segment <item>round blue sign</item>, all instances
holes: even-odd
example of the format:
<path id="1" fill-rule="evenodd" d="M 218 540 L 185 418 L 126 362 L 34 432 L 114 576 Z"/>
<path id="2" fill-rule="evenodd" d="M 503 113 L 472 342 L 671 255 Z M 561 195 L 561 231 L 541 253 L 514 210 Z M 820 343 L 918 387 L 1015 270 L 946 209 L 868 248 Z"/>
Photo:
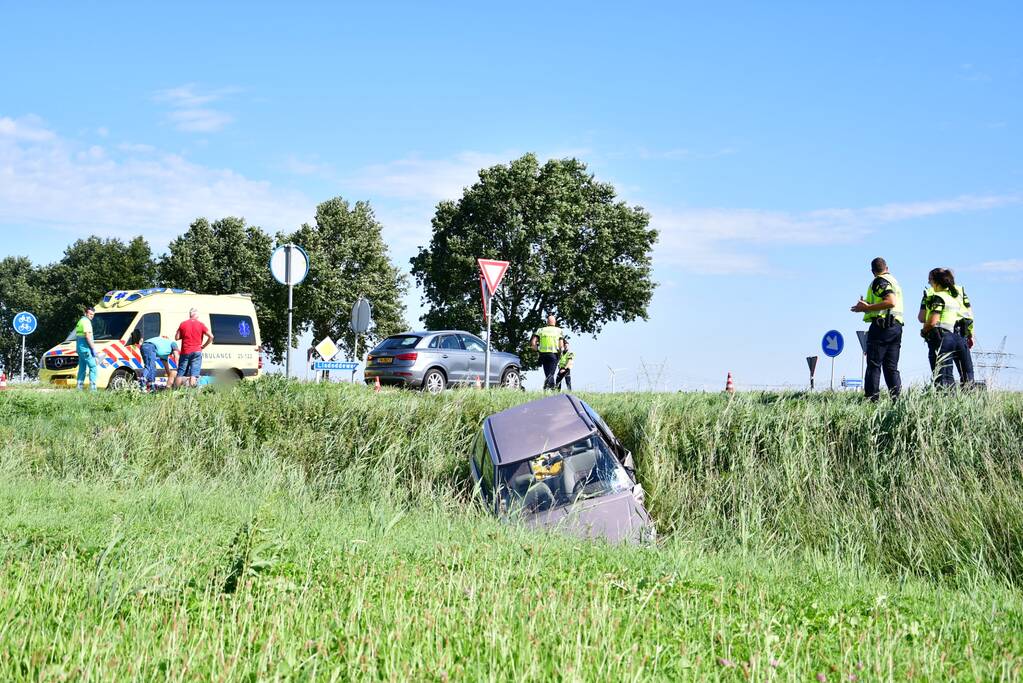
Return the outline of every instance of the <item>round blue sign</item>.
<path id="1" fill-rule="evenodd" d="M 37 319 L 31 312 L 24 311 L 16 314 L 13 320 L 13 329 L 19 334 L 25 336 L 33 333 L 37 327 Z"/>
<path id="2" fill-rule="evenodd" d="M 824 336 L 821 344 L 823 353 L 827 356 L 833 358 L 841 354 L 844 348 L 844 339 L 840 332 L 833 330 L 829 330 Z"/>

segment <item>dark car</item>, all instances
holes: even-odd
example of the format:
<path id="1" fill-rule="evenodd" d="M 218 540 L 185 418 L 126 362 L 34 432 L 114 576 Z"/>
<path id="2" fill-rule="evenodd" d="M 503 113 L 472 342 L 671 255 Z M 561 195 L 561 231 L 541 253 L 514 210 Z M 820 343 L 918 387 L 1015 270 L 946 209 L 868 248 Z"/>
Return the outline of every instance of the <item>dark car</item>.
<path id="1" fill-rule="evenodd" d="M 475 335 L 459 330 L 408 332 L 387 337 L 369 353 L 364 376 L 366 383 L 373 383 L 377 380 L 386 385 L 396 385 L 419 388 L 431 393 L 438 393 L 451 386 L 466 385 L 471 386 L 478 382 L 485 383 L 485 342 Z M 521 383 L 521 363 L 517 355 L 491 350 L 490 385 L 519 389 Z"/>
<path id="2" fill-rule="evenodd" d="M 636 481 L 633 457 L 590 406 L 573 395 L 563 394 L 537 400 L 486 417 L 469 458 L 473 478 L 486 507 L 499 517 L 519 517 L 529 526 L 557 528 L 578 536 L 619 541 L 652 542 L 656 527 L 643 505 L 643 489 Z"/>

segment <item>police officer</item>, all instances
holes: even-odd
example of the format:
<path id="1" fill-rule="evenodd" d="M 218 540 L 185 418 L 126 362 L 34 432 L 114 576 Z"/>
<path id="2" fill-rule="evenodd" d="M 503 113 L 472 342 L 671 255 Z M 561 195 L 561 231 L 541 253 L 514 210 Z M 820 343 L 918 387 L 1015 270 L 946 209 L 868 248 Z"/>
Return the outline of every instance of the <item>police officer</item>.
<path id="1" fill-rule="evenodd" d="M 563 336 L 562 330 L 557 326 L 555 317 L 552 315 L 547 318 L 547 325 L 538 329 L 532 337 L 531 342 L 532 349 L 539 351 L 539 359 L 545 375 L 544 389 L 554 389 L 558 368 L 558 354 L 562 348 Z"/>
<path id="2" fill-rule="evenodd" d="M 562 382 L 566 384 L 568 390 L 572 391 L 571 371 L 574 359 L 574 353 L 570 351 L 567 339 L 563 339 L 562 344 L 562 350 L 558 362 L 557 389 L 560 393 Z"/>
<path id="3" fill-rule="evenodd" d="M 962 301 L 960 292 L 955 286 L 953 274 L 949 269 L 935 268 L 929 272 L 928 278 L 931 294 L 926 298 L 922 317 L 923 327 L 920 334 L 928 344 L 929 358 L 934 374 L 934 382 L 937 387 L 954 387 L 953 365 L 958 362 L 962 362 L 963 355 L 962 350 L 966 350 L 966 340 L 956 332 L 956 325 L 962 317 Z"/>
<path id="4" fill-rule="evenodd" d="M 898 369 L 904 321 L 904 307 L 902 290 L 897 280 L 889 271 L 885 259 L 878 257 L 871 261 L 871 270 L 874 277 L 867 291 L 866 299 L 862 298 L 849 310 L 863 313 L 863 320 L 870 323 L 867 335 L 867 365 L 864 384 L 865 395 L 872 401 L 878 401 L 880 390 L 880 379 L 882 372 L 891 397 L 897 398 L 901 390 L 901 377 Z"/>
<path id="5" fill-rule="evenodd" d="M 960 312 L 961 318 L 956 324 L 956 333 L 963 339 L 959 345 L 959 353 L 960 357 L 956 365 L 960 376 L 960 383 L 963 388 L 973 388 L 975 377 L 971 350 L 975 344 L 974 333 L 974 317 L 970 300 L 961 284 L 956 284 L 960 297 Z"/>
<path id="6" fill-rule="evenodd" d="M 75 329 L 76 339 L 76 351 L 78 356 L 77 379 L 77 389 L 83 390 L 86 373 L 88 373 L 91 391 L 97 390 L 97 353 L 94 344 L 94 336 L 92 324 L 92 320 L 95 314 L 93 307 L 85 307 L 83 316 L 78 322 Z"/>

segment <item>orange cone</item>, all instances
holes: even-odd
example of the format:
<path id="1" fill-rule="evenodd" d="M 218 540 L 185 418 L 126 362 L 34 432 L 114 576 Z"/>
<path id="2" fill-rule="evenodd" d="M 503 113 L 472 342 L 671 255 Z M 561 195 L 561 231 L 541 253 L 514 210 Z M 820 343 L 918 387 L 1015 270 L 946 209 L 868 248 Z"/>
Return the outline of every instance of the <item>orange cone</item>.
<path id="1" fill-rule="evenodd" d="M 728 372 L 727 375 L 725 391 L 727 393 L 734 393 L 735 389 L 731 372 Z"/>
<path id="2" fill-rule="evenodd" d="M 481 380 L 479 375 L 476 375 L 475 382 L 475 388 L 477 389 L 481 389 L 482 385 Z"/>
<path id="3" fill-rule="evenodd" d="M 380 392 L 381 390 L 381 385 L 380 381 L 379 376 L 375 378 L 375 382 L 374 391 L 376 392 Z"/>

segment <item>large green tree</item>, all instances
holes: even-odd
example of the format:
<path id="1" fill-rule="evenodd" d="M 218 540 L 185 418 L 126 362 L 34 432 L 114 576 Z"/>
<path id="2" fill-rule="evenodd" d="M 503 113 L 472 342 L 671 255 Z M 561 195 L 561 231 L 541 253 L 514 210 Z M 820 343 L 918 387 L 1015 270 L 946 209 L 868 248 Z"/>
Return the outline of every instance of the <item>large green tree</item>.
<path id="1" fill-rule="evenodd" d="M 485 325 L 480 302 L 477 257 L 511 261 L 511 266 L 495 298 L 492 331 L 495 347 L 518 353 L 527 367 L 536 367 L 537 355 L 528 347 L 531 334 L 552 313 L 566 330 L 596 335 L 608 321 L 645 318 L 655 284 L 651 280 L 651 252 L 658 233 L 649 228 L 649 213 L 617 199 L 613 185 L 597 181 L 577 159 L 555 159 L 542 164 L 530 153 L 510 163 L 481 170 L 478 182 L 466 189 L 458 202 L 443 201 L 436 207 L 431 242 L 412 259 L 412 273 L 424 291 L 424 302 L 429 307 L 423 321 L 432 329 L 445 328 L 480 329 Z"/>
<path id="2" fill-rule="evenodd" d="M 41 268 L 35 267 L 27 257 L 7 257 L 0 260 L 0 366 L 4 367 L 8 374 L 20 370 L 22 337 L 13 330 L 13 316 L 20 311 L 30 311 L 38 317 L 43 315 L 45 302 Z M 34 371 L 38 358 L 45 349 L 39 341 L 41 330 L 37 327 L 37 332 L 26 337 L 26 371 Z"/>
<path id="3" fill-rule="evenodd" d="M 195 220 L 186 232 L 170 242 L 167 254 L 159 262 L 159 280 L 165 286 L 182 288 L 204 294 L 223 294 L 246 293 L 252 295 L 259 320 L 263 346 L 277 359 L 283 353 L 286 342 L 286 299 L 281 298 L 282 286 L 272 279 L 267 265 L 274 246 L 274 239 L 259 227 L 247 224 L 243 218 L 226 217 L 210 223 L 205 217 Z"/>
<path id="4" fill-rule="evenodd" d="M 368 298 L 372 306 L 374 326 L 370 330 L 367 342 L 371 344 L 382 338 L 405 329 L 403 297 L 407 289 L 406 277 L 389 261 L 387 246 L 382 237 L 381 228 L 368 202 L 360 201 L 352 205 L 338 196 L 317 206 L 314 225 L 305 224 L 287 239 L 305 249 L 310 259 L 310 270 L 304 281 L 294 289 L 296 320 L 300 320 L 303 329 L 310 329 L 316 341 L 329 334 L 349 355 L 353 352 L 353 335 L 350 329 L 350 317 L 352 305 L 360 295 Z M 360 353 L 366 348 L 360 343 Z"/>
<path id="5" fill-rule="evenodd" d="M 42 272 L 43 288 L 43 314 L 40 318 L 40 333 L 37 342 L 45 349 L 63 340 L 80 316 L 84 306 L 97 303 L 105 293 L 114 290 L 137 289 L 155 285 L 155 266 L 148 243 L 140 236 L 126 243 L 118 239 L 103 239 L 94 236 L 74 242 L 67 248 L 61 260 L 44 268 Z"/>

